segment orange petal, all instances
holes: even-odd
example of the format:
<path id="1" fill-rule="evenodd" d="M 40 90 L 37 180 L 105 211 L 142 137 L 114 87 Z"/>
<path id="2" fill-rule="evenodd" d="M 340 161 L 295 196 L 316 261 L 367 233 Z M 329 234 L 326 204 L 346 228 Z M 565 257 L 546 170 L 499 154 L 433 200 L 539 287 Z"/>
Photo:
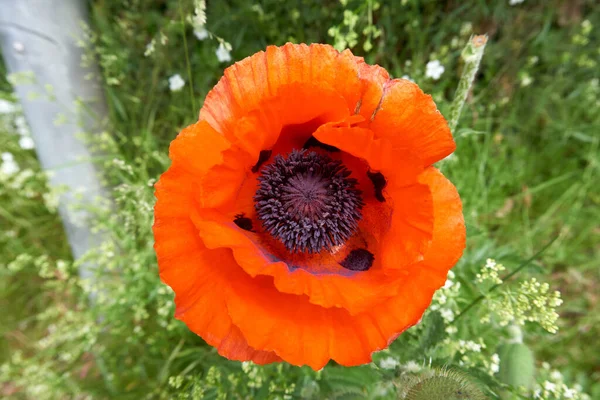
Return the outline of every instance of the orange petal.
<path id="1" fill-rule="evenodd" d="M 434 219 L 432 194 L 428 186 L 421 184 L 417 184 L 405 187 L 396 187 L 389 185 L 387 192 L 392 203 L 393 212 L 390 230 L 383 236 L 381 254 L 382 261 L 389 269 L 402 269 L 408 265 L 422 260 L 426 251 L 429 247 L 433 234 Z"/>
<path id="2" fill-rule="evenodd" d="M 365 63 L 363 58 L 358 57 L 355 58 L 359 66 L 359 75 L 362 85 L 361 98 L 355 112 L 359 114 L 365 118 L 365 120 L 370 120 L 379 105 L 383 95 L 383 90 L 385 85 L 390 79 L 388 72 L 383 68 L 377 65 L 370 65 Z"/>
<path id="3" fill-rule="evenodd" d="M 334 308 L 326 309 L 308 302 L 306 297 L 280 293 L 275 289 L 271 278 L 267 277 L 252 278 L 242 275 L 231 281 L 232 291 L 226 301 L 233 321 L 253 347 L 276 352 L 281 358 L 294 365 L 308 365 L 315 369 L 321 369 L 331 358 L 346 366 L 363 364 L 369 361 L 372 352 L 387 346 L 387 338 L 372 324 L 359 325 L 346 310 Z"/>
<path id="4" fill-rule="evenodd" d="M 389 138 L 377 138 L 372 130 L 356 126 L 344 126 L 339 123 L 329 123 L 322 126 L 312 135 L 318 140 L 324 143 L 338 148 L 343 151 L 366 161 L 371 170 L 383 173 L 388 182 L 392 181 L 399 186 L 415 183 L 418 175 L 424 170 L 421 161 L 406 150 L 393 148 Z"/>
<path id="5" fill-rule="evenodd" d="M 435 289 L 443 285 L 443 280 L 438 279 L 428 270 L 416 270 L 401 283 L 398 295 L 382 299 L 382 302 L 355 316 L 350 315 L 346 310 L 337 308 L 323 308 L 308 302 L 304 296 L 296 296 L 282 293 L 274 289 L 271 278 L 265 277 L 251 278 L 242 275 L 231 281 L 232 289 L 231 294 L 227 299 L 228 309 L 234 323 L 244 335 L 251 346 L 274 352 L 287 362 L 296 365 L 307 365 L 317 370 L 321 368 L 331 359 L 345 366 L 355 366 L 370 362 L 373 352 L 385 348 L 402 332 L 419 321 L 424 311 L 430 303 Z"/>
<path id="6" fill-rule="evenodd" d="M 169 156 L 173 162 L 178 164 L 191 173 L 197 175 L 203 175 L 207 170 L 213 166 L 223 162 L 223 158 L 222 153 L 230 147 L 230 142 L 212 128 L 206 121 L 200 121 L 183 129 L 171 143 L 169 151 Z"/>
<path id="7" fill-rule="evenodd" d="M 163 211 L 170 208 L 170 204 L 164 200 L 171 199 L 181 203 L 187 202 L 191 192 L 186 185 L 177 188 L 166 184 L 172 177 L 165 174 L 157 186 L 156 218 L 153 228 L 155 239 L 155 248 L 157 255 L 161 279 L 175 291 L 176 317 L 183 321 L 209 344 L 218 348 L 219 353 L 227 358 L 244 361 L 249 360 L 259 363 L 267 363 L 281 360 L 274 353 L 255 350 L 249 346 L 241 333 L 232 324 L 225 305 L 223 288 L 228 287 L 224 277 L 214 273 L 213 266 L 231 258 L 227 251 L 213 252 L 207 250 L 198 237 L 196 228 L 188 217 Z"/>
<path id="8" fill-rule="evenodd" d="M 381 257 L 384 268 L 398 269 L 422 259 L 432 238 L 433 222 L 433 208 L 430 190 L 426 185 L 418 184 L 417 179 L 423 168 L 420 161 L 405 150 L 394 148 L 389 144 L 389 138 L 377 138 L 370 129 L 347 126 L 332 123 L 321 126 L 313 135 L 322 142 L 336 147 L 356 157 L 366 160 L 372 169 L 381 171 L 387 180 L 386 197 L 392 204 L 393 213 L 391 218 L 389 231 L 383 236 Z"/>
<path id="9" fill-rule="evenodd" d="M 249 346 L 244 337 L 232 323 L 227 311 L 225 300 L 228 294 L 227 276 L 218 272 L 217 266 L 221 266 L 225 263 L 232 262 L 230 254 L 227 250 L 211 251 L 205 249 L 195 253 L 187 251 L 187 259 L 179 259 L 177 264 L 165 263 L 160 264 L 161 274 L 161 279 L 175 290 L 177 286 L 177 281 L 194 279 L 193 292 L 187 295 L 194 301 L 188 302 L 180 296 L 176 298 L 177 309 L 176 317 L 185 323 L 192 331 L 200 336 L 210 345 L 216 347 L 221 355 L 233 360 L 246 361 L 250 360 L 259 363 L 267 363 L 281 360 L 274 353 L 257 350 Z"/>
<path id="10" fill-rule="evenodd" d="M 347 108 L 353 110 L 358 100 L 361 84 L 358 78 L 358 65 L 349 51 L 340 53 L 328 45 L 315 44 L 308 46 L 303 44 L 297 45 L 289 43 L 281 47 L 269 46 L 265 52 L 259 52 L 241 61 L 226 69 L 222 78 L 207 96 L 203 107 L 200 112 L 200 119 L 205 120 L 232 141 L 237 121 L 251 111 L 258 109 L 262 103 L 283 93 L 282 87 L 292 84 L 314 84 L 318 82 L 319 86 L 329 88 L 346 98 Z"/>
<path id="11" fill-rule="evenodd" d="M 251 360 L 258 363 L 274 362 L 281 359 L 271 352 L 257 351 L 249 346 L 237 328 L 232 325 L 223 300 L 221 291 L 211 270 L 220 253 L 210 253 L 199 238 L 196 228 L 188 216 L 199 200 L 194 192 L 198 184 L 197 178 L 188 171 L 192 170 L 199 173 L 207 166 L 192 160 L 186 161 L 187 153 L 179 153 L 179 142 L 174 144 L 176 162 L 160 178 L 156 185 L 155 222 L 153 226 L 155 241 L 154 247 L 157 255 L 161 279 L 175 291 L 176 317 L 187 323 L 190 329 L 204 338 L 209 344 L 218 348 L 219 353 L 231 359 L 242 360 Z M 188 128 L 177 140 L 191 140 L 195 135 Z M 208 154 L 204 158 L 208 165 L 214 155 Z"/>
<path id="12" fill-rule="evenodd" d="M 413 265 L 406 269 L 407 274 L 405 280 L 396 284 L 403 285 L 398 291 L 399 295 L 388 298 L 376 307 L 372 308 L 361 317 L 370 318 L 361 321 L 366 324 L 370 320 L 376 321 L 379 327 L 385 332 L 397 331 L 398 333 L 416 323 L 430 303 L 433 293 L 444 285 L 448 272 L 460 258 L 464 250 L 466 241 L 466 234 L 461 202 L 456 188 L 437 169 L 430 167 L 422 173 L 419 179 L 421 183 L 428 185 L 432 194 L 435 219 L 433 230 L 433 240 L 422 261 Z"/>
<path id="13" fill-rule="evenodd" d="M 155 214 L 155 219 L 166 217 L 175 218 L 184 218 L 188 216 L 190 210 L 193 205 L 193 189 L 195 184 L 198 180 L 194 178 L 191 174 L 181 167 L 173 165 L 161 176 L 155 186 L 155 195 L 157 199 L 154 210 Z"/>
<path id="14" fill-rule="evenodd" d="M 437 109 L 430 95 L 425 95 L 417 85 L 407 80 L 401 79 L 396 79 L 386 83 L 380 105 L 375 111 L 373 119 L 369 126 L 375 133 L 378 138 L 385 138 L 389 140 L 394 148 L 406 149 L 417 155 L 429 165 L 444 158 L 454 151 L 455 145 L 449 128 L 445 119 Z"/>
<path id="15" fill-rule="evenodd" d="M 289 294 L 306 295 L 309 302 L 328 308 L 344 308 L 351 314 L 362 312 L 384 297 L 394 294 L 398 289 L 393 285 L 387 285 L 390 281 L 390 271 L 386 272 L 377 257 L 375 263 L 368 272 L 352 271 L 346 269 L 338 263 L 345 258 L 349 250 L 337 257 L 326 252 L 312 256 L 307 256 L 307 261 L 299 260 L 294 261 L 293 255 L 286 252 L 286 259 L 294 265 L 289 265 L 280 258 L 278 253 L 270 252 L 271 244 L 264 243 L 260 235 L 240 229 L 225 216 L 214 211 L 204 210 L 200 213 L 195 212 L 192 218 L 202 240 L 209 249 L 219 249 L 228 248 L 232 250 L 235 260 L 249 276 L 273 276 L 276 289 Z"/>
<path id="16" fill-rule="evenodd" d="M 461 200 L 455 186 L 436 168 L 430 167 L 422 173 L 418 180 L 423 184 L 428 185 L 433 197 L 434 218 L 433 239 L 430 247 L 426 253 L 423 261 L 415 265 L 415 268 L 427 268 L 440 273 L 445 277 L 447 272 L 460 258 L 465 248 L 466 240 L 466 232 Z"/>

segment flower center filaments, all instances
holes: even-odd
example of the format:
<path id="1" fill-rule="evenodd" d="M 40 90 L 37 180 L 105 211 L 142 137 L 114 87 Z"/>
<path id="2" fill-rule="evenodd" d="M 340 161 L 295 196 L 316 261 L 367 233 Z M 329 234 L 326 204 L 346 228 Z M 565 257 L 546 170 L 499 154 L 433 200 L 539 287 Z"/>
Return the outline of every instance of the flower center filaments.
<path id="1" fill-rule="evenodd" d="M 254 198 L 256 211 L 265 229 L 274 237 L 283 243 L 289 251 L 315 253 L 343 244 L 356 231 L 363 204 L 361 193 L 356 187 L 357 181 L 349 177 L 350 171 L 339 161 L 334 161 L 328 156 L 302 150 L 294 150 L 285 158 L 280 155 L 276 156 L 271 164 L 263 168 L 259 181 L 258 189 Z"/>

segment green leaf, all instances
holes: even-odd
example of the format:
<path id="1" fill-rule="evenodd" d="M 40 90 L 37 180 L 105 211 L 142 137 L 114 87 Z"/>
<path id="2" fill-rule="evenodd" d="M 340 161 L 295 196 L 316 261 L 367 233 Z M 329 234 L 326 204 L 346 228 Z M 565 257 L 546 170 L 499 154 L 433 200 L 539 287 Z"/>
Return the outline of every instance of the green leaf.
<path id="1" fill-rule="evenodd" d="M 441 315 L 438 311 L 432 311 L 425 316 L 422 322 L 424 329 L 422 334 L 419 339 L 419 345 L 422 350 L 426 350 L 432 348 L 445 338 L 446 334 L 445 327 L 445 323 Z"/>

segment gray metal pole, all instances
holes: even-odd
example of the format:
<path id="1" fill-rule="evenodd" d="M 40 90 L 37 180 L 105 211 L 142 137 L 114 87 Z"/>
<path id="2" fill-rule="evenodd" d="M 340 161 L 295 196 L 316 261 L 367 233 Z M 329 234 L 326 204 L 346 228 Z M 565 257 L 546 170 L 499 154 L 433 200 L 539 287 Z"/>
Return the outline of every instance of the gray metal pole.
<path id="1" fill-rule="evenodd" d="M 85 75 L 97 72 L 82 68 L 81 63 L 82 49 L 76 46 L 76 41 L 84 38 L 81 23 L 87 21 L 86 0 L 0 0 L 0 44 L 9 73 L 32 72 L 36 83 L 17 84 L 15 88 L 32 131 L 37 153 L 43 169 L 54 172 L 50 178 L 50 185 L 66 185 L 70 190 L 60 198 L 59 209 L 75 260 L 102 241 L 101 234 L 91 232 L 86 211 L 74 211 L 72 205 L 92 205 L 98 196 L 108 198 L 100 182 L 97 168 L 91 163 L 92 153 L 81 140 L 76 137 L 79 132 L 98 132 L 100 123 L 106 116 L 106 108 L 101 88 L 91 80 L 86 80 Z M 54 99 L 49 99 L 45 96 L 31 97 L 31 93 L 46 94 L 48 85 L 53 89 Z M 85 278 L 90 277 L 89 267 L 84 267 L 79 273 Z M 73 191 L 83 190 L 83 200 L 76 200 Z M 59 125 L 54 123 L 60 115 L 66 116 L 66 122 Z"/>

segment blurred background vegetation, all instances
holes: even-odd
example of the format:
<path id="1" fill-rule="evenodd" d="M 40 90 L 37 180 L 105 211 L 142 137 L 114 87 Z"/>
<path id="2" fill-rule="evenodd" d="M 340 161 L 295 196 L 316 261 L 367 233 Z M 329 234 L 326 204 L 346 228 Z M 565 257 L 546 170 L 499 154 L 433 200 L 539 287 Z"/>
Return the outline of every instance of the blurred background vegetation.
<path id="1" fill-rule="evenodd" d="M 48 399 L 78 398 L 416 398 L 405 390 L 420 380 L 440 378 L 448 368 L 455 382 L 466 380 L 477 388 L 465 387 L 491 398 L 587 398 L 600 399 L 600 335 L 599 272 L 600 212 L 599 165 L 600 124 L 599 41 L 600 7 L 595 0 L 458 1 L 410 0 L 208 0 L 203 30 L 191 0 L 90 0 L 91 15 L 86 60 L 100 63 L 103 85 L 110 111 L 104 132 L 86 138 L 105 155 L 99 159 L 116 203 L 114 210 L 96 207 L 96 228 L 108 232 L 108 241 L 81 260 L 73 261 L 56 210 L 56 199 L 62 188 L 49 188 L 32 149 L 20 140 L 27 128 L 17 107 L 0 115 L 0 144 L 4 167 L 0 171 L 0 390 L 2 397 Z M 477 80 L 455 133 L 457 151 L 439 167 L 456 184 L 463 199 L 469 242 L 464 256 L 421 324 L 404 333 L 388 350 L 375 355 L 373 364 L 352 369 L 331 365 L 318 372 L 282 364 L 263 367 L 226 361 L 173 317 L 172 293 L 158 278 L 152 235 L 153 183 L 168 165 L 168 145 L 181 128 L 194 121 L 207 91 L 217 82 L 226 66 L 272 44 L 323 42 L 346 48 L 386 68 L 393 76 L 410 78 L 431 94 L 446 117 L 462 70 L 461 51 L 472 34 L 488 34 L 489 40 Z M 557 236 L 551 246 L 519 273 L 458 320 L 455 316 L 494 283 L 483 275 L 488 257 L 493 271 L 509 273 Z M 0 64 L 0 100 L 16 103 L 5 68 Z M 76 267 L 85 261 L 98 266 L 98 277 L 90 282 L 79 280 Z M 515 382 L 498 368 L 515 369 L 530 381 L 521 390 L 509 385 Z M 516 325 L 525 338 L 523 349 L 508 348 Z M 563 295 L 557 322 L 553 318 L 555 289 Z M 524 367 L 529 349 L 535 355 L 535 372 Z M 89 293 L 99 293 L 90 305 Z"/>

